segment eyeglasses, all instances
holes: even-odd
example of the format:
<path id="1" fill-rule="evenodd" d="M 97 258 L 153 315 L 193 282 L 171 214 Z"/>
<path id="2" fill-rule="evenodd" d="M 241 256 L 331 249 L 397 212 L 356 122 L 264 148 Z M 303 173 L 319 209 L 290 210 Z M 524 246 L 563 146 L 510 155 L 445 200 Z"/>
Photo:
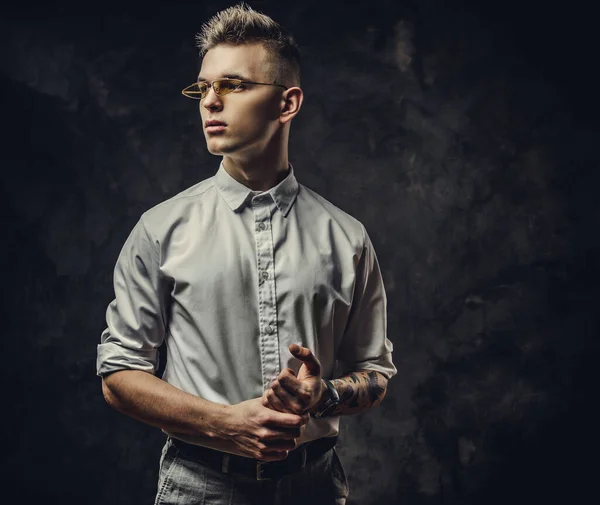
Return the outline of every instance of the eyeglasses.
<path id="1" fill-rule="evenodd" d="M 213 80 L 212 82 L 202 81 L 197 82 L 183 89 L 182 94 L 187 97 L 192 99 L 201 100 L 207 95 L 208 91 L 211 87 L 218 96 L 222 96 L 232 92 L 246 84 L 276 86 L 288 89 L 285 85 L 265 83 L 226 78 Z"/>

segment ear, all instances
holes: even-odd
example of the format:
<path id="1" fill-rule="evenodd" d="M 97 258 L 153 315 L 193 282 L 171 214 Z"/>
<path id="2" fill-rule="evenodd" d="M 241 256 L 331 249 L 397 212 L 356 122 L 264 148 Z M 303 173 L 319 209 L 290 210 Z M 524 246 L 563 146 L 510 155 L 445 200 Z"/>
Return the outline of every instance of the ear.
<path id="1" fill-rule="evenodd" d="M 291 87 L 283 93 L 281 102 L 279 119 L 282 124 L 289 123 L 296 115 L 300 110 L 303 100 L 303 92 L 301 88 L 297 87 Z"/>

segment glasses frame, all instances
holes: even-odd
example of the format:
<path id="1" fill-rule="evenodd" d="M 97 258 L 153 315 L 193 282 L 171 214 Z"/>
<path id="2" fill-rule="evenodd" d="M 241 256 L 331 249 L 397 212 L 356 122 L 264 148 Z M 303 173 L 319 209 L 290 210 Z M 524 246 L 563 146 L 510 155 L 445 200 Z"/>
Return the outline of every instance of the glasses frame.
<path id="1" fill-rule="evenodd" d="M 182 95 L 188 98 L 196 100 L 203 100 L 211 87 L 217 96 L 223 96 L 234 91 L 244 84 L 248 84 L 272 86 L 282 87 L 286 90 L 289 89 L 287 86 L 279 84 L 266 83 L 242 80 L 240 79 L 222 78 L 220 79 L 216 79 L 212 81 L 199 81 L 188 86 L 181 91 Z M 217 92 L 213 84 L 219 81 L 233 81 L 238 83 L 236 87 L 223 93 L 224 92 Z M 206 92 L 203 94 L 190 90 L 193 86 L 197 86 L 201 83 L 204 83 L 208 85 Z"/>

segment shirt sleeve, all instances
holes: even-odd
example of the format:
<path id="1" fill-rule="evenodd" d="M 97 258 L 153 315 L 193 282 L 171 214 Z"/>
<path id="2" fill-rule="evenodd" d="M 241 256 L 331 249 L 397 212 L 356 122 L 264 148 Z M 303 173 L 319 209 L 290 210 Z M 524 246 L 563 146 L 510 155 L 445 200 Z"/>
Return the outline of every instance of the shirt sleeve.
<path id="1" fill-rule="evenodd" d="M 338 353 L 338 359 L 344 371 L 371 370 L 379 372 L 389 379 L 396 375 L 397 370 L 392 361 L 393 344 L 387 337 L 387 300 L 383 281 L 378 261 L 371 241 L 363 226 L 364 243 L 361 256 L 356 268 L 356 278 L 351 309 Z"/>
<path id="2" fill-rule="evenodd" d="M 158 267 L 158 255 L 154 245 L 145 228 L 142 215 L 128 237 L 118 257 L 114 271 L 114 287 L 115 297 L 106 310 L 106 320 L 107 326 L 101 335 L 101 342 L 97 347 L 97 376 L 104 376 L 115 371 L 127 369 L 141 370 L 154 374 L 158 366 L 158 350 L 165 337 L 169 294 L 168 287 Z"/>

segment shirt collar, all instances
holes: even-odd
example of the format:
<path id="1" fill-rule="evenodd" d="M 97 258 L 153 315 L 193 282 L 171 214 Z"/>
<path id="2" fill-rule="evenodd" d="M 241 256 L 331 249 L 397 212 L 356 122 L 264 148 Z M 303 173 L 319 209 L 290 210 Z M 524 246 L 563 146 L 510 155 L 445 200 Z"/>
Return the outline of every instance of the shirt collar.
<path id="1" fill-rule="evenodd" d="M 233 211 L 237 211 L 253 197 L 259 192 L 252 190 L 232 177 L 225 169 L 222 162 L 215 176 L 215 184 L 221 195 L 226 202 Z M 296 198 L 298 190 L 298 183 L 295 177 L 293 166 L 289 162 L 289 172 L 285 179 L 275 186 L 264 192 L 270 196 L 284 216 L 287 216 Z"/>

